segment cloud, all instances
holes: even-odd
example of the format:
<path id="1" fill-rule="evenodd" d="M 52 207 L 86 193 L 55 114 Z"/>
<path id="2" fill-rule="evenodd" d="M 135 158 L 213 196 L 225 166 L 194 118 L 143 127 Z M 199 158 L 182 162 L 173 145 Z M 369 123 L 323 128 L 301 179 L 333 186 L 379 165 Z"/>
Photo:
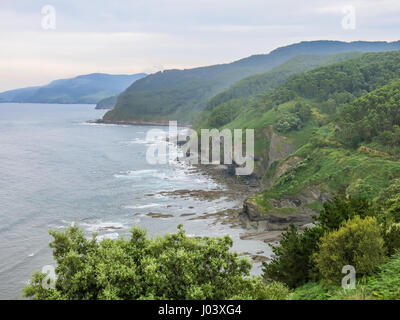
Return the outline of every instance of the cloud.
<path id="1" fill-rule="evenodd" d="M 299 30 L 303 28 L 302 26 L 290 25 L 209 25 L 205 26 L 200 26 L 193 28 L 198 31 L 217 32 L 242 33 L 264 32 L 283 31 L 295 31 Z"/>
<path id="2" fill-rule="evenodd" d="M 67 0 L 53 0 L 56 11 L 56 31 L 41 30 L 41 8 L 48 1 L 2 0 L 0 6 L 0 41 L 2 45 L 0 52 L 0 91 L 30 85 L 42 84 L 58 78 L 93 72 L 127 73 L 156 71 L 160 68 L 186 68 L 228 62 L 254 54 L 265 53 L 277 47 L 304 40 L 330 39 L 337 40 L 394 40 L 398 38 L 400 23 L 398 16 L 400 12 L 400 0 L 348 0 L 344 1 L 324 0 L 310 0 L 301 2 L 297 0 L 201 0 L 121 0 L 117 2 L 105 0 L 89 1 Z M 344 5 L 355 5 L 357 12 L 357 30 L 346 31 L 341 27 L 342 9 Z"/>

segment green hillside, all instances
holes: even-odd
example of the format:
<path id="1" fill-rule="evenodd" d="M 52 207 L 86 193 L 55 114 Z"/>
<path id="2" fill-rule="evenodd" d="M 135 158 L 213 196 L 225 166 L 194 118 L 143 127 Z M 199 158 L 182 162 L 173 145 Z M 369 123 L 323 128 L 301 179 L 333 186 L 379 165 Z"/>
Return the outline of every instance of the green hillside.
<path id="1" fill-rule="evenodd" d="M 257 102 L 242 107 L 233 119 L 218 128 L 241 129 L 255 129 L 256 175 L 265 189 L 248 198 L 244 204 L 244 211 L 260 230 L 281 230 L 285 226 L 290 227 L 283 233 L 279 246 L 273 246 L 274 255 L 271 261 L 263 264 L 264 280 L 282 282 L 293 290 L 287 297 L 294 300 L 336 299 L 399 299 L 398 276 L 400 237 L 399 183 L 400 178 L 400 51 L 380 53 L 366 53 L 344 61 L 317 68 L 289 78 L 285 84 L 253 94 L 247 98 Z M 346 265 L 354 266 L 356 273 L 356 289 L 343 290 L 339 283 L 343 277 L 342 268 Z M 230 101 L 215 106 L 209 116 L 208 123 L 215 121 L 213 112 Z"/>
<path id="2" fill-rule="evenodd" d="M 184 122 L 192 122 L 206 106 L 208 100 L 217 94 L 223 91 L 236 82 L 248 76 L 268 71 L 295 56 L 301 54 L 330 54 L 342 52 L 357 51 L 363 52 L 370 51 L 386 51 L 400 48 L 400 42 L 389 43 L 385 42 L 354 42 L 348 43 L 336 41 L 315 41 L 311 42 L 304 42 L 276 49 L 269 54 L 255 55 L 232 63 L 192 69 L 178 70 L 168 70 L 153 74 L 134 83 L 118 97 L 117 103 L 114 109 L 105 114 L 104 121 L 147 121 L 176 120 Z"/>
<path id="3" fill-rule="evenodd" d="M 251 76 L 241 80 L 233 85 L 228 89 L 220 93 L 208 101 L 207 107 L 203 110 L 194 123 L 194 128 L 206 128 L 219 127 L 233 120 L 238 114 L 242 110 L 257 104 L 261 103 L 264 96 L 293 76 L 315 68 L 319 66 L 326 65 L 345 60 L 360 54 L 355 52 L 344 53 L 329 55 L 299 55 L 292 58 L 270 71 L 264 73 Z"/>
<path id="4" fill-rule="evenodd" d="M 115 105 L 117 101 L 117 96 L 110 96 L 112 97 L 108 97 L 101 100 L 96 104 L 96 109 L 112 109 Z"/>
<path id="5" fill-rule="evenodd" d="M 399 100 L 400 74 L 400 51 L 383 53 L 367 53 L 345 61 L 318 68 L 294 77 L 274 90 L 266 94 L 259 103 L 241 111 L 235 119 L 220 128 L 255 128 L 255 150 L 256 156 L 255 173 L 266 187 L 265 191 L 249 198 L 245 205 L 248 215 L 276 219 L 280 217 L 289 221 L 299 213 L 311 216 L 313 210 L 320 208 L 321 202 L 329 198 L 331 194 L 340 188 L 345 188 L 348 194 L 364 194 L 370 198 L 375 196 L 395 178 L 400 176 L 400 164 L 398 160 L 400 99 Z"/>

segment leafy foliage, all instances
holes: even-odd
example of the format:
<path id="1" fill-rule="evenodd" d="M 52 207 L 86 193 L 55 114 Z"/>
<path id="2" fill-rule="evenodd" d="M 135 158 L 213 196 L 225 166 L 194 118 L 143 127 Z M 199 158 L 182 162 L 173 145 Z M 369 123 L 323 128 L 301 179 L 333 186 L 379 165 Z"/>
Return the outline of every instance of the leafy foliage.
<path id="1" fill-rule="evenodd" d="M 335 54 L 327 55 L 307 54 L 309 55 L 301 54 L 297 55 L 278 66 L 267 72 L 247 77 L 234 84 L 226 90 L 213 97 L 207 104 L 207 109 L 212 109 L 231 100 L 237 99 L 241 99 L 253 96 L 262 96 L 264 95 L 285 82 L 291 77 L 293 76 L 323 65 L 327 65 L 336 62 L 345 60 L 361 54 L 357 52 L 347 52 Z"/>
<path id="2" fill-rule="evenodd" d="M 332 231 L 326 234 L 321 238 L 318 252 L 314 254 L 316 265 L 323 279 L 331 283 L 339 284 L 343 274 L 341 273 L 343 266 L 348 265 L 354 266 L 358 275 L 367 275 L 372 273 L 378 265 L 384 262 L 385 251 L 383 238 L 381 236 L 381 230 L 378 223 L 374 217 L 367 217 L 362 220 L 359 216 L 355 216 L 354 218 L 346 222 L 342 227 L 335 231 Z"/>
<path id="3" fill-rule="evenodd" d="M 400 144 L 400 80 L 396 80 L 387 85 L 372 92 L 364 96 L 350 104 L 344 107 L 340 114 L 340 125 L 343 129 L 339 133 L 341 140 L 352 147 L 357 147 L 361 143 L 369 143 L 373 142 L 399 150 Z"/>
<path id="4" fill-rule="evenodd" d="M 353 218 L 356 216 L 359 216 L 363 218 L 369 216 L 374 216 L 375 212 L 372 207 L 371 202 L 364 198 L 356 197 L 348 197 L 341 191 L 335 195 L 331 201 L 328 201 L 323 204 L 323 209 L 318 217 L 315 218 L 325 230 L 333 231 L 338 229 L 343 223 L 343 222 Z"/>
<path id="5" fill-rule="evenodd" d="M 399 196 L 400 192 L 400 179 L 395 179 L 387 188 L 382 191 L 376 201 L 375 205 L 379 211 L 379 218 L 382 224 L 383 232 L 383 236 L 387 250 L 389 255 L 393 255 L 400 247 L 400 200 Z"/>
<path id="6" fill-rule="evenodd" d="M 292 130 L 300 129 L 301 127 L 301 119 L 295 114 L 287 112 L 283 113 L 281 113 L 277 118 L 276 122 L 275 127 L 278 132 L 284 133 L 288 132 Z"/>
<path id="7" fill-rule="evenodd" d="M 390 81 L 398 77 L 400 72 L 400 53 L 395 51 L 386 53 L 367 53 L 354 58 L 327 66 L 318 68 L 300 75 L 289 81 L 282 87 L 296 95 L 306 98 L 312 98 L 321 101 L 325 101 L 330 98 L 336 99 L 342 95 L 346 95 L 350 94 L 355 97 L 359 97 L 365 93 L 372 91 L 386 84 Z"/>
<path id="8" fill-rule="evenodd" d="M 324 203 L 323 209 L 318 217 L 314 217 L 318 224 L 311 228 L 307 228 L 303 233 L 299 233 L 294 225 L 291 225 L 289 229 L 282 234 L 282 239 L 278 246 L 273 246 L 274 257 L 270 263 L 263 263 L 264 278 L 286 283 L 291 288 L 295 288 L 311 280 L 315 280 L 320 277 L 315 260 L 313 256 L 318 252 L 320 239 L 324 236 L 326 232 L 338 230 L 347 220 L 355 217 L 357 214 L 366 217 L 375 215 L 375 211 L 370 202 L 365 199 L 352 197 L 348 198 L 343 192 L 339 192 L 334 196 L 332 200 Z"/>
<path id="9" fill-rule="evenodd" d="M 310 282 L 296 289 L 291 295 L 291 299 L 296 300 L 400 300 L 400 252 L 394 255 L 386 262 L 378 266 L 376 271 L 373 275 L 365 277 L 356 284 L 356 288 L 354 289 L 344 291 L 342 287 L 337 285 L 327 284 L 324 282 Z"/>
<path id="10" fill-rule="evenodd" d="M 57 263 L 56 273 L 58 277 L 55 289 L 46 290 L 41 286 L 45 275 L 38 273 L 34 274 L 29 285 L 24 290 L 24 296 L 36 299 L 267 299 L 284 298 L 288 290 L 280 284 L 265 285 L 260 278 L 249 277 L 251 265 L 246 259 L 239 259 L 238 254 L 229 251 L 233 241 L 228 237 L 218 238 L 188 238 L 180 226 L 177 234 L 170 234 L 154 239 L 148 239 L 144 230 L 137 228 L 132 229 L 132 238 L 126 239 L 97 241 L 94 234 L 91 240 L 87 239 L 81 230 L 76 227 L 72 227 L 63 232 L 54 230 L 49 233 L 55 238 L 50 245 Z"/>
<path id="11" fill-rule="evenodd" d="M 263 263 L 263 275 L 266 280 L 273 280 L 285 283 L 287 285 L 291 288 L 297 287 L 309 280 L 313 277 L 312 271 L 314 268 L 312 259 L 312 255 L 318 248 L 317 242 L 323 234 L 323 229 L 316 227 L 306 229 L 303 234 L 299 234 L 295 226 L 291 225 L 289 229 L 282 234 L 280 245 L 272 247 L 275 256 L 270 263 Z"/>
<path id="12" fill-rule="evenodd" d="M 387 262 L 384 264 L 379 266 L 377 272 L 373 275 L 367 279 L 366 288 L 370 294 L 376 299 L 395 300 L 400 300 L 400 252 L 398 252 Z"/>
<path id="13" fill-rule="evenodd" d="M 275 127 L 277 131 L 282 133 L 286 133 L 292 130 L 296 130 L 301 129 L 304 125 L 304 123 L 308 121 L 311 117 L 312 113 L 310 108 L 308 105 L 297 102 L 294 108 L 288 112 L 283 112 L 279 114 L 276 120 Z"/>

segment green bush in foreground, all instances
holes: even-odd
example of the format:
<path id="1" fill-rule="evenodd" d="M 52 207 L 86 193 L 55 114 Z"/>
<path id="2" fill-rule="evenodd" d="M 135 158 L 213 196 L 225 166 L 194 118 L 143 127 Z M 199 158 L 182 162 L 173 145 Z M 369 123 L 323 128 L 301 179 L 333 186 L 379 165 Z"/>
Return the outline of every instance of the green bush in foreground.
<path id="1" fill-rule="evenodd" d="M 369 201 L 362 198 L 352 197 L 347 198 L 343 191 L 335 195 L 331 201 L 324 203 L 324 207 L 319 216 L 314 218 L 318 224 L 311 228 L 306 229 L 303 233 L 298 232 L 293 224 L 287 231 L 282 234 L 282 239 L 279 245 L 273 247 L 273 251 L 275 255 L 270 263 L 263 263 L 264 279 L 271 280 L 282 282 L 291 288 L 298 287 L 308 281 L 320 279 L 320 275 L 313 256 L 319 249 L 319 241 L 326 232 L 337 230 L 343 223 L 357 215 L 364 217 L 373 215 L 374 211 Z M 390 234 L 390 239 L 395 238 L 397 234 Z"/>
<path id="2" fill-rule="evenodd" d="M 354 266 L 358 275 L 367 275 L 372 273 L 378 265 L 384 262 L 385 254 L 384 241 L 381 235 L 381 229 L 375 217 L 366 217 L 364 220 L 357 216 L 350 220 L 337 230 L 327 233 L 320 239 L 319 250 L 314 256 L 317 267 L 323 279 L 330 283 L 340 284 L 340 280 L 343 276 L 342 271 L 343 266 L 348 265 Z"/>
<path id="3" fill-rule="evenodd" d="M 36 299 L 212 299 L 284 299 L 288 294 L 288 290 L 284 285 L 275 283 L 266 286 L 260 278 L 250 276 L 251 263 L 230 251 L 233 242 L 228 236 L 221 238 L 188 238 L 180 226 L 177 233 L 151 239 L 147 238 L 145 231 L 139 228 L 132 229 L 132 238 L 126 239 L 96 241 L 95 234 L 90 241 L 78 227 L 71 227 L 63 232 L 53 230 L 49 232 L 55 239 L 50 243 L 57 266 L 56 270 L 57 278 L 55 289 L 46 290 L 41 286 L 46 274 L 34 273 L 29 285 L 24 288 L 24 296 Z"/>
<path id="4" fill-rule="evenodd" d="M 308 228 L 302 234 L 298 233 L 295 226 L 291 225 L 289 229 L 282 234 L 282 238 L 279 245 L 272 247 L 275 256 L 270 263 L 263 263 L 264 278 L 267 280 L 272 280 L 282 282 L 291 288 L 297 287 L 298 286 L 313 278 L 314 264 L 312 260 L 312 255 L 318 248 L 318 241 L 323 234 L 323 230 L 319 227 Z"/>

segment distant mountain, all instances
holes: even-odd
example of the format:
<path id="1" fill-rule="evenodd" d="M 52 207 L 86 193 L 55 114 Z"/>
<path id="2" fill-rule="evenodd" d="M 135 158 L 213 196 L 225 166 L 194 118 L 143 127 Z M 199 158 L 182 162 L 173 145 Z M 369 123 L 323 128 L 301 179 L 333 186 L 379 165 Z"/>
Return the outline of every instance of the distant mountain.
<path id="1" fill-rule="evenodd" d="M 7 91 L 0 94 L 0 102 L 35 103 L 61 103 L 66 104 L 81 103 L 94 104 L 104 98 L 117 95 L 138 79 L 145 77 L 147 74 L 142 73 L 131 75 L 114 75 L 98 73 L 78 76 L 74 78 L 56 80 L 47 85 L 43 86 L 31 87 Z"/>
<path id="2" fill-rule="evenodd" d="M 121 94 L 118 97 L 115 108 L 106 113 L 103 120 L 107 122 L 132 121 L 155 121 L 176 120 L 184 122 L 193 121 L 196 117 L 206 106 L 208 100 L 217 94 L 225 90 L 235 82 L 251 75 L 265 72 L 300 54 L 331 54 L 350 51 L 369 52 L 400 50 L 400 41 L 394 42 L 366 42 L 312 41 L 310 42 L 303 42 L 279 48 L 268 54 L 255 55 L 231 63 L 183 70 L 169 70 L 153 74 L 137 81 Z"/>

